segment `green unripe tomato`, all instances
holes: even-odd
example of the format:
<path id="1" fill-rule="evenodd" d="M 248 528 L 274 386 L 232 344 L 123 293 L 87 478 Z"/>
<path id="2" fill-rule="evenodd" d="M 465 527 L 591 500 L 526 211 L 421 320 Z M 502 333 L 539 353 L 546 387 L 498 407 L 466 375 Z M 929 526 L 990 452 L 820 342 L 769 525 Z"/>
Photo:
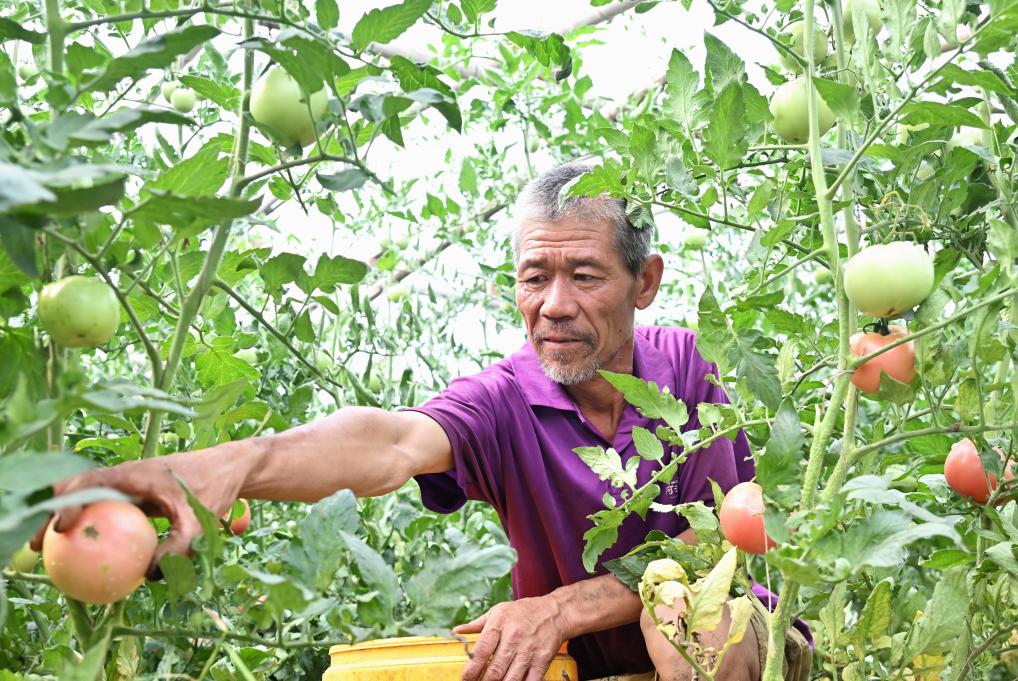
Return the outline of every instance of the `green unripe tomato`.
<path id="1" fill-rule="evenodd" d="M 78 347 L 99 346 L 110 340 L 119 326 L 119 304 L 111 288 L 101 280 L 77 275 L 73 275 L 46 285 L 39 296 L 38 314 L 41 325 L 56 342 L 66 347 Z"/>
<path id="2" fill-rule="evenodd" d="M 892 317 L 911 309 L 925 300 L 933 290 L 934 280 L 934 267 L 933 260 L 923 247 L 911 242 L 898 241 L 864 248 L 847 261 L 844 270 L 845 292 L 850 301 L 865 314 L 876 317 Z"/>
<path id="3" fill-rule="evenodd" d="M 394 241 L 395 246 L 400 249 L 406 249 L 409 245 L 409 237 L 405 235 L 397 237 Z"/>
<path id="4" fill-rule="evenodd" d="M 189 88 L 179 87 L 173 91 L 170 99 L 173 107 L 177 111 L 181 113 L 188 113 L 193 109 L 196 103 L 196 95 L 194 91 Z"/>
<path id="5" fill-rule="evenodd" d="M 34 572 L 38 561 L 39 554 L 31 549 L 31 547 L 26 543 L 14 553 L 9 562 L 9 567 L 14 570 L 19 572 L 28 573 Z"/>
<path id="6" fill-rule="evenodd" d="M 775 133 L 784 140 L 792 144 L 803 144 L 807 142 L 809 134 L 808 100 L 810 84 L 806 78 L 797 78 L 778 87 L 770 100 L 770 111 L 773 117 L 771 125 Z M 818 94 L 817 99 L 819 107 L 819 129 L 821 136 L 833 127 L 835 120 L 834 114 Z"/>
<path id="7" fill-rule="evenodd" d="M 947 143 L 947 149 L 949 151 L 959 146 L 968 147 L 984 147 L 983 135 L 983 131 L 977 128 L 966 126 L 960 126 Z"/>
<path id="8" fill-rule="evenodd" d="M 805 22 L 797 21 L 786 26 L 783 33 L 784 42 L 791 45 L 792 49 L 805 58 L 806 54 L 805 39 Z M 813 46 L 813 58 L 814 64 L 819 65 L 823 62 L 828 53 L 828 39 L 826 33 L 814 24 L 813 33 L 814 37 Z M 780 54 L 782 64 L 789 70 L 795 73 L 800 73 L 803 69 L 797 60 L 782 50 Z"/>
<path id="9" fill-rule="evenodd" d="M 291 147 L 298 144 L 303 148 L 315 140 L 315 121 L 320 119 L 327 111 L 328 97 L 324 88 L 310 96 L 310 101 L 305 101 L 297 82 L 281 66 L 272 66 L 252 87 L 250 109 L 253 118 L 261 126 L 268 130 L 279 143 L 286 147 Z"/>
<path id="10" fill-rule="evenodd" d="M 381 380 L 377 373 L 373 372 L 372 373 L 369 378 L 367 383 L 367 387 L 369 391 L 376 394 L 382 392 L 382 385 Z"/>
<path id="11" fill-rule="evenodd" d="M 684 250 L 697 251 L 702 250 L 706 243 L 708 231 L 701 229 L 691 229 L 683 234 L 682 241 Z"/>
<path id="12" fill-rule="evenodd" d="M 252 347 L 253 348 L 244 348 L 234 353 L 234 357 L 242 360 L 252 365 L 257 364 L 258 358 L 256 349 Z"/>
<path id="13" fill-rule="evenodd" d="M 387 236 L 381 238 L 379 244 L 382 251 L 387 250 L 391 247 L 393 242 L 391 238 Z"/>
<path id="14" fill-rule="evenodd" d="M 410 290 L 407 285 L 400 283 L 396 283 L 388 288 L 386 292 L 387 299 L 394 302 L 402 301 L 408 298 L 410 294 Z"/>
<path id="15" fill-rule="evenodd" d="M 833 282 L 833 276 L 830 270 L 825 267 L 820 267 L 814 271 L 814 281 L 818 284 L 827 284 Z"/>
<path id="16" fill-rule="evenodd" d="M 165 81 L 160 86 L 162 96 L 167 102 L 171 102 L 172 95 L 177 89 L 181 87 L 180 83 L 177 81 Z"/>
<path id="17" fill-rule="evenodd" d="M 328 354 L 320 350 L 315 350 L 313 357 L 314 364 L 317 370 L 322 373 L 326 373 L 330 369 L 332 362 Z"/>
<path id="18" fill-rule="evenodd" d="M 26 81 L 30 80 L 38 75 L 39 71 L 35 64 L 27 63 L 18 64 L 17 73 L 21 80 Z"/>
<path id="19" fill-rule="evenodd" d="M 844 0 L 843 7 L 843 12 L 844 30 L 846 37 L 850 40 L 854 40 L 853 12 L 853 2 L 860 2 L 870 28 L 874 35 L 878 34 L 882 28 L 883 22 L 882 11 L 880 5 L 879 0 Z"/>

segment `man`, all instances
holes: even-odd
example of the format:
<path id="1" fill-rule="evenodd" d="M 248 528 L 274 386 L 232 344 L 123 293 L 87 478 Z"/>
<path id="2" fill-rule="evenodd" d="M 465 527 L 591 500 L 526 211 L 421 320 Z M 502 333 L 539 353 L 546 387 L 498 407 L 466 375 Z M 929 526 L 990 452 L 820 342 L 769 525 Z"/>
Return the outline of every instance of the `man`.
<path id="1" fill-rule="evenodd" d="M 563 640 L 567 640 L 583 679 L 647 672 L 666 680 L 691 678 L 691 669 L 655 628 L 637 596 L 600 564 L 593 578 L 582 567 L 583 532 L 591 527 L 587 515 L 602 508 L 604 494 L 613 492 L 571 450 L 593 444 L 616 448 L 624 460 L 635 453 L 631 435 L 634 425 L 654 429 L 656 423 L 641 416 L 597 373 L 599 369 L 631 374 L 667 387 L 688 405 L 726 400 L 722 391 L 704 378 L 713 369 L 696 354 L 694 335 L 686 329 L 634 328 L 635 311 L 651 305 L 663 276 L 663 258 L 650 253 L 651 230 L 637 230 L 626 219 L 623 202 L 605 197 L 559 200 L 564 187 L 590 168 L 567 164 L 544 174 L 525 188 L 515 208 L 514 256 L 517 264 L 517 303 L 527 326 L 528 342 L 519 352 L 475 375 L 454 380 L 442 394 L 417 409 L 394 412 L 349 406 L 319 421 L 273 435 L 86 473 L 59 486 L 58 493 L 94 485 L 116 487 L 162 510 L 174 526 L 159 552 L 184 552 L 200 530 L 177 481 L 178 476 L 214 514 L 223 514 L 237 497 L 314 502 L 346 487 L 359 496 L 382 495 L 416 477 L 426 507 L 438 512 L 453 512 L 469 498 L 485 500 L 496 508 L 519 559 L 513 573 L 514 601 L 497 605 L 481 618 L 456 629 L 459 633 L 482 632 L 463 681 L 538 681 Z M 713 502 L 708 477 L 727 489 L 754 474 L 747 441 L 742 433 L 734 445 L 725 438 L 691 457 L 659 499 L 662 503 Z M 678 514 L 650 513 L 645 523 L 634 515 L 620 528 L 619 541 L 601 561 L 623 554 L 655 528 L 692 543 L 696 537 Z M 727 655 L 719 679 L 757 679 L 762 668 L 760 622 Z M 787 653 L 791 679 L 809 671 L 809 648 L 793 629 Z M 727 620 L 707 641 L 719 648 L 727 636 Z M 58 518 L 57 530 L 72 522 L 75 511 L 66 510 Z M 642 484 L 653 470 L 646 461 L 637 474 Z"/>

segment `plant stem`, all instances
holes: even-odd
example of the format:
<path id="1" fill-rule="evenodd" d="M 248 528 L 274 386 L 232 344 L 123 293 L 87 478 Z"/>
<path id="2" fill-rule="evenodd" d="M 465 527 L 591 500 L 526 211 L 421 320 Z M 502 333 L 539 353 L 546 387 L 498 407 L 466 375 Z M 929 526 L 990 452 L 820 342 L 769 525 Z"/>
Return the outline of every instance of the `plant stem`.
<path id="1" fill-rule="evenodd" d="M 45 0 L 45 7 L 46 27 L 49 40 L 49 70 L 55 76 L 62 77 L 64 66 L 64 43 L 68 26 L 61 17 L 59 0 Z M 53 118 L 57 117 L 55 108 L 51 113 Z"/>
<path id="2" fill-rule="evenodd" d="M 216 229 L 198 278 L 190 292 L 182 300 L 173 339 L 158 387 L 166 392 L 171 391 L 176 372 L 179 367 L 190 326 L 197 316 L 202 302 L 216 279 L 216 272 L 224 254 L 233 220 L 219 224 Z M 242 94 L 238 110 L 239 125 L 231 162 L 232 179 L 229 194 L 231 198 L 239 197 L 243 188 L 242 182 L 247 159 L 250 129 L 248 114 L 254 67 L 254 50 L 247 50 L 245 54 L 242 79 Z M 153 411 L 147 426 L 142 457 L 147 458 L 156 454 L 163 415 L 162 411 Z M 244 39 L 251 39 L 254 34 L 254 20 L 248 17 L 244 23 Z"/>

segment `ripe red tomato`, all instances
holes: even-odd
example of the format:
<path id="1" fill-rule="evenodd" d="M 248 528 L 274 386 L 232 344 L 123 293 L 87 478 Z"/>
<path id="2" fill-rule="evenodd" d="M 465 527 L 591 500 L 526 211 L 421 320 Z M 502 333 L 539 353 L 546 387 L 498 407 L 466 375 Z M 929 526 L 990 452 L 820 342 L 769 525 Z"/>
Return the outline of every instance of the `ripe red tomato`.
<path id="1" fill-rule="evenodd" d="M 981 504 L 985 504 L 997 486 L 997 476 L 986 472 L 974 443 L 969 438 L 964 438 L 953 445 L 945 461 L 944 470 L 945 479 L 954 491 L 961 496 L 971 499 Z M 1005 479 L 1014 478 L 1013 464 L 1005 472 Z M 1006 456 L 1000 448 L 995 448 L 1002 461 L 1006 460 Z"/>
<path id="2" fill-rule="evenodd" d="M 56 587 L 68 596 L 77 600 L 97 604 L 108 604 L 121 600 L 134 591 L 143 582 L 158 542 L 155 530 L 143 512 L 131 503 L 120 501 L 100 501 L 85 507 L 72 527 L 61 533 L 56 532 L 51 522 L 44 535 L 42 552 L 45 569 Z"/>
<path id="3" fill-rule="evenodd" d="M 750 553 L 761 554 L 778 545 L 766 533 L 764 526 L 764 506 L 762 488 L 756 482 L 744 482 L 736 485 L 729 490 L 723 501 L 720 513 L 720 525 L 725 538 L 734 545 Z"/>
<path id="4" fill-rule="evenodd" d="M 242 498 L 238 500 L 243 504 L 243 509 L 241 513 L 234 516 L 232 507 L 222 518 L 223 522 L 228 524 L 226 527 L 230 534 L 239 535 L 245 532 L 249 527 L 251 520 L 250 506 L 247 500 Z"/>
<path id="5" fill-rule="evenodd" d="M 909 384 L 916 377 L 914 345 L 911 341 L 894 348 L 864 363 L 855 370 L 851 380 L 861 391 L 874 394 L 878 391 L 882 371 L 892 378 L 902 383 Z M 861 358 L 906 335 L 908 331 L 903 327 L 892 327 L 889 335 L 884 336 L 878 333 L 856 333 L 850 341 L 850 349 L 853 355 Z"/>

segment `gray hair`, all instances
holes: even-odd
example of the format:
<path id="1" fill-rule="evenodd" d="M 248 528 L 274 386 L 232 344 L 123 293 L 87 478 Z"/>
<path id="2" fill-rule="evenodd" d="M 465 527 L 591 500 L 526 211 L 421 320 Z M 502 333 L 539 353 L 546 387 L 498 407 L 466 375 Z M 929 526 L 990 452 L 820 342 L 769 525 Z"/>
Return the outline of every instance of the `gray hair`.
<path id="1" fill-rule="evenodd" d="M 609 222 L 613 225 L 615 245 L 627 268 L 634 276 L 638 275 L 650 253 L 653 229 L 649 227 L 637 228 L 627 218 L 625 200 L 606 196 L 578 196 L 563 199 L 562 194 L 583 175 L 591 171 L 594 167 L 579 163 L 567 163 L 546 171 L 526 185 L 517 199 L 512 212 L 515 222 L 515 227 L 512 241 L 514 262 L 518 264 L 520 233 L 524 225 L 530 222 L 541 222 L 554 223 L 568 217 L 594 222 Z"/>

